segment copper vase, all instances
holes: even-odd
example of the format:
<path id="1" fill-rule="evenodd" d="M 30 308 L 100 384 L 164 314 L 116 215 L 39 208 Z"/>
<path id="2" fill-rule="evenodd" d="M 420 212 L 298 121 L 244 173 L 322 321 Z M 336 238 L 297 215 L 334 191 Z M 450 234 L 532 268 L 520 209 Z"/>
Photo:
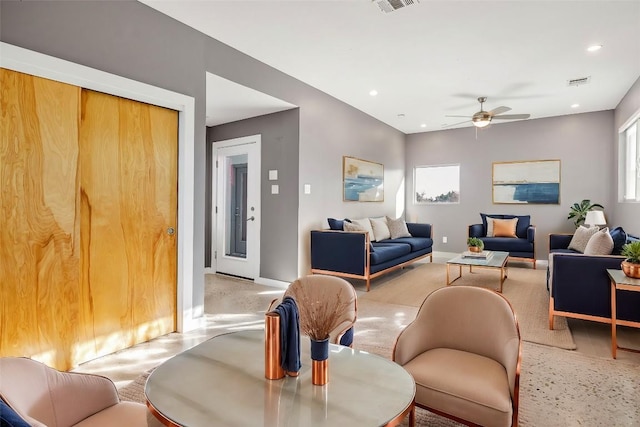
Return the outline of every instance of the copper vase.
<path id="1" fill-rule="evenodd" d="M 267 312 L 265 315 L 265 378 L 272 380 L 284 378 L 285 373 L 280 363 L 281 359 L 280 326 L 280 316 L 275 312 Z"/>
<path id="2" fill-rule="evenodd" d="M 328 381 L 328 373 L 329 337 L 323 340 L 317 340 L 311 339 L 311 348 L 312 370 L 312 385 L 325 385 Z"/>

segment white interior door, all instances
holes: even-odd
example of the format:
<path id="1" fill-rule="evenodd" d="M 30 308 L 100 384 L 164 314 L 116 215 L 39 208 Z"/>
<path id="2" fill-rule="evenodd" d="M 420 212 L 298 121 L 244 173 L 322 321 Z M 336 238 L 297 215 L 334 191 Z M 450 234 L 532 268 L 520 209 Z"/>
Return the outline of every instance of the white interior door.
<path id="1" fill-rule="evenodd" d="M 260 135 L 215 142 L 213 152 L 216 169 L 214 176 L 215 202 L 213 211 L 215 228 L 213 264 L 216 272 L 252 279 L 259 277 L 260 255 L 259 237 L 260 233 L 260 162 L 261 140 Z"/>

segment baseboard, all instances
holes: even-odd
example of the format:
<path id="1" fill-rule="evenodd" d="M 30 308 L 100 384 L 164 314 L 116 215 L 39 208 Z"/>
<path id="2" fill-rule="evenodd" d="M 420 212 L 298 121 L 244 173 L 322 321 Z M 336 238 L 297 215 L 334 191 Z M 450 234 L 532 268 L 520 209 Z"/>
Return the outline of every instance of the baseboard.
<path id="1" fill-rule="evenodd" d="M 204 270 L 204 274 L 214 274 L 216 273 L 214 269 L 211 267 L 205 267 Z"/>
<path id="2" fill-rule="evenodd" d="M 254 279 L 255 283 L 263 285 L 277 288 L 284 289 L 288 288 L 288 287 L 290 283 L 273 279 L 263 278 L 264 277 L 259 277 Z"/>

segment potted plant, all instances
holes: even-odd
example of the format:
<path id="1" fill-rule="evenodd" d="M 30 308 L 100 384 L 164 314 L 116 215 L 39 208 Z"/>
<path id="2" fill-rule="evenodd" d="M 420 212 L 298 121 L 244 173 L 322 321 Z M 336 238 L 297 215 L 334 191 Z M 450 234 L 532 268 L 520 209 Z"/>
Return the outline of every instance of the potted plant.
<path id="1" fill-rule="evenodd" d="M 622 269 L 625 274 L 629 277 L 640 279 L 640 241 L 635 241 L 630 243 L 625 244 L 622 248 L 621 254 L 626 258 L 621 264 Z"/>
<path id="2" fill-rule="evenodd" d="M 579 203 L 575 203 L 571 206 L 569 215 L 568 215 L 567 219 L 573 219 L 574 224 L 577 229 L 584 221 L 586 217 L 588 211 L 593 210 L 593 208 L 599 208 L 604 209 L 604 207 L 597 203 L 593 203 L 593 205 L 589 199 L 584 199 Z"/>
<path id="3" fill-rule="evenodd" d="M 483 241 L 479 238 L 475 237 L 469 237 L 467 241 L 467 243 L 469 251 L 474 252 L 482 252 L 484 245 Z"/>

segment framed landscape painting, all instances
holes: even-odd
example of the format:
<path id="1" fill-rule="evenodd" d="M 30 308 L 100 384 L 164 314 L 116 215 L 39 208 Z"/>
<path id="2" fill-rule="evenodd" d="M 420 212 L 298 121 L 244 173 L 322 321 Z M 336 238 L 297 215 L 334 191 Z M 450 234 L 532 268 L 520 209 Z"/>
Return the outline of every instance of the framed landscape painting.
<path id="1" fill-rule="evenodd" d="M 380 202 L 384 201 L 384 166 L 381 164 L 343 155 L 343 200 L 348 201 L 371 202 Z"/>
<path id="2" fill-rule="evenodd" d="M 493 203 L 498 204 L 560 204 L 560 160 L 539 160 L 537 161 L 499 162 L 493 162 L 492 185 Z"/>

